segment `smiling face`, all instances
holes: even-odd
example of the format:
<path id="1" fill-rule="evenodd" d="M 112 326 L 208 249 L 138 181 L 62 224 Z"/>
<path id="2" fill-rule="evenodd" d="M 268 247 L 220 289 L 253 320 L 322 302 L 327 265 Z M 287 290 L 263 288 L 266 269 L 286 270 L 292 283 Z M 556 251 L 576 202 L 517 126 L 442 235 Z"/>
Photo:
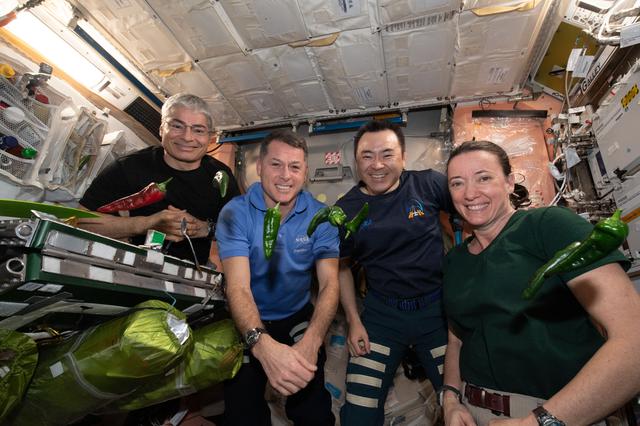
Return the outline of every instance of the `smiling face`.
<path id="1" fill-rule="evenodd" d="M 178 170 L 193 170 L 198 168 L 202 159 L 206 153 L 210 138 L 209 130 L 206 116 L 201 113 L 197 113 L 188 108 L 182 107 L 176 107 L 162 124 L 160 133 L 164 150 L 164 160 L 171 167 Z"/>
<path id="2" fill-rule="evenodd" d="M 257 172 L 260 177 L 264 193 L 266 206 L 271 208 L 279 201 L 283 218 L 289 212 L 295 203 L 296 198 L 302 189 L 306 180 L 307 172 L 307 164 L 305 158 L 305 154 L 303 149 L 294 147 L 276 139 L 271 142 L 268 146 L 266 154 L 256 162 Z"/>
<path id="3" fill-rule="evenodd" d="M 448 166 L 448 178 L 449 190 L 456 209 L 475 231 L 482 231 L 502 228 L 514 210 L 510 203 L 509 196 L 514 190 L 514 178 L 512 174 L 506 176 L 496 156 L 489 152 L 480 150 L 463 153 L 451 159 Z"/>
<path id="4" fill-rule="evenodd" d="M 370 195 L 380 195 L 392 191 L 398 187 L 400 176 L 405 165 L 405 157 L 397 136 L 392 130 L 384 130 L 382 131 L 364 133 L 358 143 L 356 154 L 356 162 L 360 178 L 365 185 L 363 190 Z"/>

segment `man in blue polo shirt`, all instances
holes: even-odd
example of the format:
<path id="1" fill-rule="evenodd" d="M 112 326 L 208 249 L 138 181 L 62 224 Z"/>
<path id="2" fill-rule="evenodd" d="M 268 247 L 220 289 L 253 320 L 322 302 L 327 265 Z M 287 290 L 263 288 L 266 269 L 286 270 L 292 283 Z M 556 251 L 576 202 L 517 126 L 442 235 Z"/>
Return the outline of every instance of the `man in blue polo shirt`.
<path id="1" fill-rule="evenodd" d="M 246 348 L 244 363 L 237 376 L 225 384 L 225 425 L 270 425 L 270 412 L 264 396 L 267 379 L 275 390 L 287 396 L 286 415 L 297 425 L 334 425 L 335 420 L 331 410 L 331 397 L 324 387 L 324 367 L 325 355 L 321 344 L 336 310 L 339 296 L 338 279 L 339 238 L 337 229 L 323 222 L 309 238 L 306 230 L 313 216 L 324 205 L 314 199 L 310 193 L 302 189 L 307 177 L 307 146 L 303 138 L 288 130 L 279 130 L 271 133 L 261 143 L 257 171 L 261 181 L 250 186 L 246 194 L 231 200 L 219 214 L 216 235 L 226 280 L 226 293 L 231 312 L 237 327 L 244 337 Z M 279 202 L 282 218 L 272 257 L 266 260 L 263 250 L 263 225 L 267 208 L 273 207 Z M 310 302 L 310 289 L 314 267 L 320 288 L 314 307 Z"/>

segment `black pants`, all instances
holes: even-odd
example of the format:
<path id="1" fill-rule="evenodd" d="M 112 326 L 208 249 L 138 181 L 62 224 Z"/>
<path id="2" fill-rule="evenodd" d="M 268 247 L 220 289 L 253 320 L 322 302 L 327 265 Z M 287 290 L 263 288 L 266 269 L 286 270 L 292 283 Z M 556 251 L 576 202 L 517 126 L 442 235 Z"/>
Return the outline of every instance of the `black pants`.
<path id="1" fill-rule="evenodd" d="M 264 397 L 266 384 L 268 380 L 260 363 L 249 351 L 245 351 L 243 364 L 238 373 L 234 378 L 225 382 L 224 390 L 225 396 L 225 426 L 271 426 L 270 410 Z M 331 397 L 329 393 L 324 387 L 324 366 L 326 355 L 322 346 L 318 355 L 317 370 L 314 377 L 305 388 L 287 398 L 285 407 L 287 416 L 295 425 L 314 426 L 333 426 L 336 422 L 331 410 Z M 290 346 L 302 337 L 313 312 L 312 304 L 307 304 L 303 309 L 287 318 L 275 321 L 263 321 L 271 337 L 277 341 Z"/>

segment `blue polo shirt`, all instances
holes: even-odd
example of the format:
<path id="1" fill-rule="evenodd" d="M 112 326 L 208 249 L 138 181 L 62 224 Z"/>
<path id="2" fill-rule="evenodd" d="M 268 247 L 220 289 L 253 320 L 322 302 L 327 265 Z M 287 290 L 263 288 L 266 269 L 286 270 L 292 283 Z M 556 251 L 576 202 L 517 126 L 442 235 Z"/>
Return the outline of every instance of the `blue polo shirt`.
<path id="1" fill-rule="evenodd" d="M 216 237 L 221 259 L 238 256 L 249 257 L 251 280 L 251 287 L 254 299 L 263 320 L 276 320 L 285 318 L 299 311 L 310 300 L 310 288 L 312 273 L 316 260 L 339 257 L 339 241 L 338 230 L 327 222 L 320 225 L 310 238 L 305 232 L 314 214 L 326 205 L 316 200 L 308 191 L 303 191 L 298 195 L 294 207 L 280 225 L 277 240 L 270 261 L 265 258 L 263 248 L 263 228 L 266 209 L 262 187 L 259 182 L 251 185 L 246 194 L 236 197 L 226 204 L 219 215 L 216 230 Z M 226 286 L 233 286 L 233 282 L 227 282 Z"/>

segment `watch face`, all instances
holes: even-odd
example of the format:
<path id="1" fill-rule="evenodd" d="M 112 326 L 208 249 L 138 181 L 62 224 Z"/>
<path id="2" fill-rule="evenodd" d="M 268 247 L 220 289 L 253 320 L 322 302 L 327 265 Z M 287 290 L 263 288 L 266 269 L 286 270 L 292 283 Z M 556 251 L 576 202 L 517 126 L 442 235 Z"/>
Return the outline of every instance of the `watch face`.
<path id="1" fill-rule="evenodd" d="M 546 426 L 564 426 L 564 423 L 560 421 L 554 417 L 550 415 L 544 419 L 543 420 L 543 425 Z"/>
<path id="2" fill-rule="evenodd" d="M 265 332 L 265 330 L 259 328 L 255 328 L 248 331 L 247 332 L 245 336 L 245 342 L 246 346 L 250 349 L 251 348 L 257 343 L 261 334 Z"/>
<path id="3" fill-rule="evenodd" d="M 533 411 L 540 426 L 565 426 L 565 423 L 558 419 L 542 407 L 538 407 Z"/>

